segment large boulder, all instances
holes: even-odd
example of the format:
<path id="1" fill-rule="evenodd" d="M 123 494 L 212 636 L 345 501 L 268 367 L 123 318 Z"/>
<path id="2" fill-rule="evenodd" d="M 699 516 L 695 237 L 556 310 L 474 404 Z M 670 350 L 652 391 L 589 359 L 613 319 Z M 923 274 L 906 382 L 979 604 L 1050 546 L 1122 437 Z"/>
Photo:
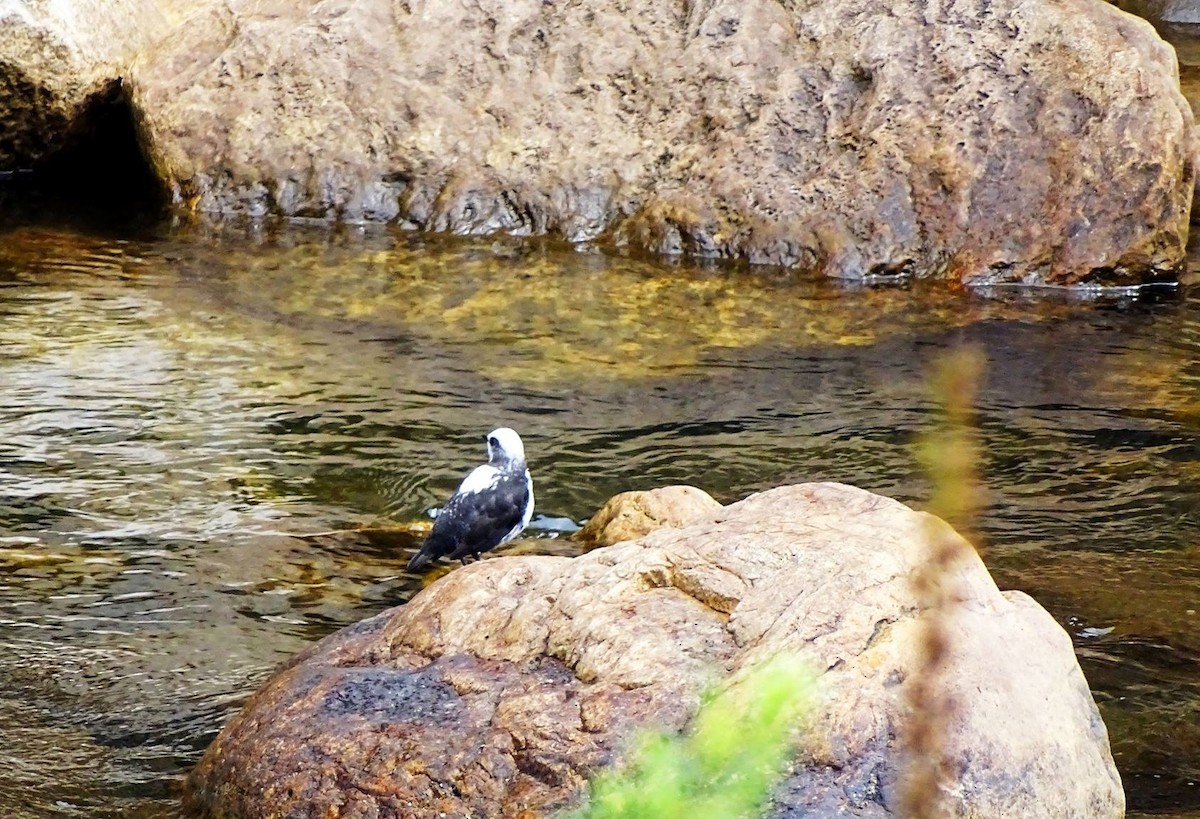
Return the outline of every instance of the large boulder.
<path id="1" fill-rule="evenodd" d="M 219 735 L 191 775 L 187 799 L 192 809 L 210 816 L 540 816 L 584 798 L 587 777 L 618 757 L 634 726 L 649 723 L 681 730 L 696 711 L 700 688 L 783 651 L 806 656 L 820 676 L 820 696 L 795 765 L 775 795 L 774 816 L 896 816 L 901 734 L 909 717 L 907 692 L 921 678 L 924 612 L 918 604 L 909 577 L 925 558 L 928 517 L 887 498 L 838 484 L 806 484 L 760 493 L 684 528 L 667 528 L 577 557 L 498 557 L 456 569 L 402 606 L 330 636 L 275 675 Z M 1125 804 L 1104 728 L 1067 636 L 1046 612 L 1023 593 L 999 591 L 972 551 L 949 579 L 958 601 L 942 625 L 950 640 L 943 673 L 932 682 L 956 705 L 941 716 L 950 771 L 949 815 L 960 817 L 1121 817 Z"/>
<path id="2" fill-rule="evenodd" d="M 239 214 L 376 220 L 453 233 L 557 234 L 575 242 L 596 239 L 669 254 L 737 258 L 851 278 L 907 273 L 980 283 L 1129 284 L 1173 275 L 1183 259 L 1196 158 L 1192 114 L 1179 92 L 1174 53 L 1145 22 L 1095 0 L 1031 3 L 1012 0 L 932 5 L 916 0 L 726 0 L 684 4 L 621 0 L 571 4 L 516 0 L 447 3 L 352 0 L 37 2 L 0 3 L 0 180 L 73 142 L 69 132 L 89 98 L 133 106 L 117 138 L 139 142 L 122 150 L 147 159 L 177 205 L 219 218 Z M 97 151 L 59 174 L 68 178 L 109 162 L 115 148 Z M 91 185 L 114 197 L 130 173 L 123 169 Z M 74 143 L 95 146 L 90 127 Z"/>
<path id="3" fill-rule="evenodd" d="M 910 273 L 981 283 L 1127 284 L 1171 275 L 1183 260 L 1194 174 L 1193 114 L 1179 92 L 1175 55 L 1147 23 L 1094 0 L 1034 3 L 1009 0 L 933 5 L 915 0 L 734 0 L 685 3 L 615 0 L 582 4 L 519 0 L 449 3 L 372 0 L 235 1 L 200 6 L 193 19 L 143 54 L 135 69 L 136 95 L 160 170 L 180 200 L 204 212 L 381 220 L 454 233 L 557 233 L 571 240 L 602 239 L 669 254 L 735 258 L 797 267 L 839 277 Z"/>

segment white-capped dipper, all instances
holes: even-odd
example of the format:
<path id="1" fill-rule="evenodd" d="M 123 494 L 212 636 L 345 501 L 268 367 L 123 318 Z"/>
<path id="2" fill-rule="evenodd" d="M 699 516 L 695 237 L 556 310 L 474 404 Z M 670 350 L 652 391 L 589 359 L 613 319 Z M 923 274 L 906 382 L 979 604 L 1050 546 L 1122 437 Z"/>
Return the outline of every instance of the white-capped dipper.
<path id="1" fill-rule="evenodd" d="M 523 444 L 518 434 L 509 427 L 494 429 L 487 437 L 488 462 L 476 468 L 466 477 L 435 520 L 431 533 L 408 564 L 408 571 L 414 571 L 441 557 L 465 561 L 468 556 L 477 556 L 510 540 L 520 533 L 530 521 L 534 506 L 533 483 L 526 464 Z"/>

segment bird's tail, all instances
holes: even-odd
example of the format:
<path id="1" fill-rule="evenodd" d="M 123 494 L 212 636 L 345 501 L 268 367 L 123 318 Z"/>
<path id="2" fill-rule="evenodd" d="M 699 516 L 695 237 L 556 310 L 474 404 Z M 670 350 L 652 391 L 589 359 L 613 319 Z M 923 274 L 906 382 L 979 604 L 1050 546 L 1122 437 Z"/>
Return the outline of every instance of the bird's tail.
<path id="1" fill-rule="evenodd" d="M 408 572 L 416 571 L 429 563 L 433 556 L 431 552 L 427 551 L 424 544 L 419 551 L 409 560 L 407 567 Z"/>

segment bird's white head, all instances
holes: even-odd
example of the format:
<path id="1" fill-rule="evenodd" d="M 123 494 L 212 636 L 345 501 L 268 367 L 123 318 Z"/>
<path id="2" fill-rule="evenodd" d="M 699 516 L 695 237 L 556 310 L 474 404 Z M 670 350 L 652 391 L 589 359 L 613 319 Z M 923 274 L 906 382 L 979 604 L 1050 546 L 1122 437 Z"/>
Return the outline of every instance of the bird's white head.
<path id="1" fill-rule="evenodd" d="M 494 430 L 488 434 L 487 439 L 488 459 L 489 463 L 499 466 L 524 464 L 525 454 L 521 437 L 511 428 L 503 427 Z"/>

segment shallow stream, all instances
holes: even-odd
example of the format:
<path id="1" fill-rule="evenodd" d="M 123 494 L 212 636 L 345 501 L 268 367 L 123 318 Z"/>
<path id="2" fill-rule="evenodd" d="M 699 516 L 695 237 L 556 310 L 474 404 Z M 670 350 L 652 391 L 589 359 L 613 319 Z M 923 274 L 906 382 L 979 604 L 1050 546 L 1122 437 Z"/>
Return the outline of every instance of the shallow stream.
<path id="1" fill-rule="evenodd" d="M 725 503 L 780 484 L 813 480 L 846 481 L 920 506 L 929 491 L 912 446 L 935 415 L 923 380 L 938 353 L 968 342 L 984 350 L 988 364 L 980 406 L 988 505 L 980 526 L 986 561 L 1002 587 L 1029 591 L 1070 632 L 1111 734 L 1133 814 L 1200 815 L 1200 296 L 1091 300 L 1009 291 L 981 295 L 922 285 L 851 289 L 774 273 L 679 266 L 512 241 L 442 241 L 389 232 L 103 235 L 64 228 L 22 227 L 0 234 L 0 813 L 6 817 L 169 817 L 177 814 L 173 790 L 219 728 L 277 663 L 326 633 L 408 599 L 421 581 L 404 573 L 405 543 L 294 534 L 423 521 L 483 453 L 483 433 L 502 423 L 522 432 L 537 484 L 538 509 L 528 550 L 571 554 L 563 534 L 615 492 L 681 482 L 699 485 Z"/>

